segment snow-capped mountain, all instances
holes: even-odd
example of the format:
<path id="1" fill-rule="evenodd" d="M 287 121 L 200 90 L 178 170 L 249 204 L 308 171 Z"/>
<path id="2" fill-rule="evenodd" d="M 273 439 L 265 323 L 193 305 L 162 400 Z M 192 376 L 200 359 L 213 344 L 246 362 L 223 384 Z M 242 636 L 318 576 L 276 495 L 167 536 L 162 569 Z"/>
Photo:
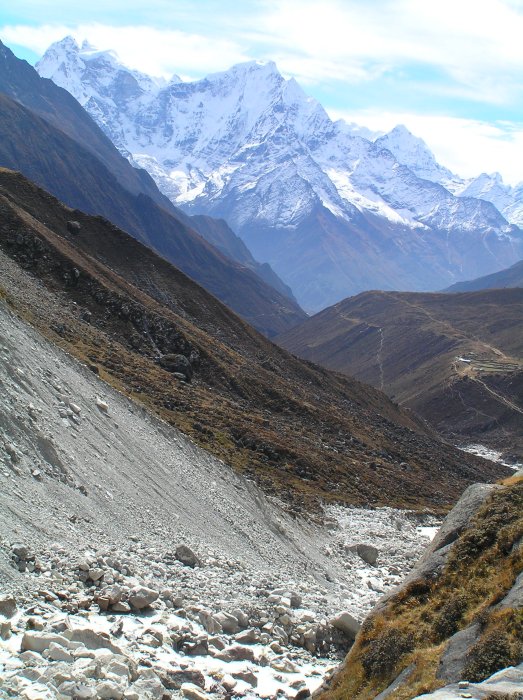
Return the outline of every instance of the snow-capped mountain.
<path id="1" fill-rule="evenodd" d="M 408 167 L 418 177 L 447 186 L 456 180 L 460 181 L 459 177 L 453 174 L 450 170 L 439 164 L 425 142 L 420 138 L 415 136 L 403 125 L 397 125 L 388 133 L 376 139 L 375 143 L 380 147 L 389 150 L 400 163 Z"/>
<path id="2" fill-rule="evenodd" d="M 483 173 L 477 177 L 463 182 L 463 186 L 454 192 L 459 196 L 464 196 L 480 198 L 492 202 L 508 221 L 523 228 L 523 182 L 520 183 L 513 187 L 504 183 L 501 175 L 498 173 L 489 174 Z"/>
<path id="3" fill-rule="evenodd" d="M 376 139 L 375 143 L 389 150 L 401 164 L 406 166 L 418 176 L 444 186 L 456 196 L 482 199 L 492 203 L 509 222 L 518 226 L 523 226 L 523 182 L 513 187 L 504 183 L 502 177 L 499 173 L 488 174 L 484 173 L 475 178 L 465 179 L 447 169 L 439 164 L 425 142 L 414 135 L 402 125 L 398 125 L 390 132 Z"/>
<path id="4" fill-rule="evenodd" d="M 306 95 L 294 79 L 284 80 L 274 63 L 248 62 L 195 82 L 159 81 L 124 67 L 112 52 L 99 52 L 86 43 L 80 48 L 70 37 L 52 46 L 37 65 L 39 73 L 72 92 L 129 160 L 148 170 L 165 194 L 188 212 L 223 217 L 245 241 L 257 259 L 269 262 L 308 310 L 316 310 L 363 289 L 435 289 L 508 266 L 523 256 L 523 233 L 510 225 L 490 202 L 471 197 L 457 197 L 441 184 L 454 176 L 438 164 L 425 146 L 400 127 L 373 142 L 342 121 L 333 122 L 319 103 Z"/>

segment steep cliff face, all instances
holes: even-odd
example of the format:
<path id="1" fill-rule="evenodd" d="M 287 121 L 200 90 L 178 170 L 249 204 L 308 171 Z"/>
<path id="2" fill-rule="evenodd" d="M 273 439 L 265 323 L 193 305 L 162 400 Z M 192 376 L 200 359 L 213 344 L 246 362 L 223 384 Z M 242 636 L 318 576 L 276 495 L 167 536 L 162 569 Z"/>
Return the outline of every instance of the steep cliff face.
<path id="1" fill-rule="evenodd" d="M 420 696 L 433 698 L 476 698 L 499 697 L 489 693 L 510 688 L 514 692 L 523 690 L 523 474 L 519 474 L 498 485 L 474 485 L 465 492 L 414 571 L 394 594 L 382 600 L 363 624 L 361 631 L 343 666 L 320 696 L 322 700 L 370 700 L 374 699 L 407 700 Z M 494 673 L 520 665 L 517 669 L 503 672 L 492 678 Z"/>

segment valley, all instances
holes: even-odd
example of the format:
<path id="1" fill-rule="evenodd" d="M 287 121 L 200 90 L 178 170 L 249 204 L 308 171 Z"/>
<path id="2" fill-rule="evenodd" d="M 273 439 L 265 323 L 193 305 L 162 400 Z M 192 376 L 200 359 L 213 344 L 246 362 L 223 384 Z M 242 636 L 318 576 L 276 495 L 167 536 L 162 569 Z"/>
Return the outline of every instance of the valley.
<path id="1" fill-rule="evenodd" d="M 89 652 L 74 654 L 75 646 L 66 644 L 63 634 L 75 633 L 105 670 L 94 676 L 100 694 L 109 685 L 114 693 L 133 690 L 141 698 L 165 688 L 176 689 L 190 681 L 202 690 L 223 683 L 265 698 L 283 688 L 286 693 L 318 686 L 325 671 L 339 661 L 351 639 L 329 622 L 347 608 L 356 626 L 384 590 L 390 589 L 408 572 L 428 540 L 419 527 L 439 521 L 391 509 L 325 508 L 326 525 L 313 524 L 307 517 L 288 514 L 279 496 L 266 496 L 253 480 L 244 477 L 108 385 L 17 318 L 0 302 L 0 373 L 3 389 L 0 403 L 2 458 L 0 462 L 0 581 L 0 619 L 6 647 L 0 646 L 0 697 L 27 697 L 35 667 L 42 676 L 40 694 L 49 699 L 69 688 L 84 686 Z M 354 549 L 364 544 L 380 557 L 377 566 L 366 561 Z M 5 622 L 6 593 L 14 595 L 19 610 Z M 46 629 L 51 650 L 46 659 L 33 654 L 46 646 Z M 112 595 L 111 611 L 105 616 L 103 598 Z M 18 659 L 20 645 L 33 653 Z M 115 672 L 114 663 L 124 663 L 124 672 Z M 115 615 L 120 626 L 110 624 Z"/>
<path id="2" fill-rule="evenodd" d="M 0 173 L 0 193 L 4 223 L 0 243 L 3 252 L 4 293 L 15 309 L 51 339 L 97 370 L 104 379 L 149 408 L 240 471 L 252 476 L 270 493 L 281 493 L 294 508 L 316 509 L 321 500 L 415 508 L 445 509 L 467 484 L 481 478 L 493 479 L 505 473 L 480 460 L 468 458 L 441 442 L 413 415 L 402 411 L 378 391 L 351 379 L 300 361 L 261 336 L 220 303 L 163 260 L 106 221 L 74 212 L 81 229 L 72 234 L 67 227 L 72 211 L 20 176 L 5 170 Z"/>
<path id="3" fill-rule="evenodd" d="M 223 36 L 232 67 L 221 70 L 216 52 L 206 73 L 201 68 L 216 45 L 206 37 L 195 60 L 199 77 L 186 68 L 167 77 L 148 74 L 165 30 L 141 25 L 130 68 L 114 53 L 68 35 L 42 53 L 45 33 L 53 42 L 67 22 L 7 35 L 39 38 L 39 61 L 26 62 L 0 43 L 0 700 L 448 700 L 518 700 L 523 690 L 523 286 L 523 184 L 507 184 L 498 173 L 462 176 L 441 164 L 425 142 L 401 124 L 380 132 L 337 118 L 303 89 L 279 50 L 278 61 L 254 59 Z M 170 28 L 169 56 L 192 51 L 200 39 Z M 493 125 L 500 154 L 510 140 L 504 120 Z M 181 11 L 177 3 L 160 3 L 169 17 Z M 134 32 L 132 2 L 126 9 L 127 32 Z M 110 39 L 122 36 L 116 12 Z M 267 24 L 242 37 L 266 36 Z M 299 77 L 312 91 L 316 75 Z M 105 10 L 85 7 L 97 20 Z M 470 133 L 481 122 L 468 119 Z"/>

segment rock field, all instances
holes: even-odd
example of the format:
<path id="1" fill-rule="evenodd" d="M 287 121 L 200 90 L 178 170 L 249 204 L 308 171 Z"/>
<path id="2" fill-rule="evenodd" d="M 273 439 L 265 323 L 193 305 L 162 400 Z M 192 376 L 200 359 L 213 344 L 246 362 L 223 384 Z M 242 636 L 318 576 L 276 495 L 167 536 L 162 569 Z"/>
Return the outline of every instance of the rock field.
<path id="1" fill-rule="evenodd" d="M 134 698 L 275 697 L 306 698 L 344 655 L 365 615 L 380 596 L 400 582 L 419 558 L 437 521 L 388 508 L 373 510 L 326 506 L 323 526 L 291 516 L 253 484 L 103 383 L 95 374 L 47 342 L 0 304 L 0 667 L 0 698 L 46 699 L 51 698 Z"/>

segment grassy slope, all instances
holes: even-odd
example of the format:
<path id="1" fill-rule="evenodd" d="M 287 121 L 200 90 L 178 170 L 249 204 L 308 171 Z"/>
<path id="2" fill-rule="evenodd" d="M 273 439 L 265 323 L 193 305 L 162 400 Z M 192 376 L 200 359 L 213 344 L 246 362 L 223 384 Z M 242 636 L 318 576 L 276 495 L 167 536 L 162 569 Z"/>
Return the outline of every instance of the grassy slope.
<path id="1" fill-rule="evenodd" d="M 464 676 L 471 681 L 480 681 L 502 668 L 521 662 L 523 658 L 523 610 L 511 609 L 497 610 L 493 608 L 506 594 L 523 568 L 523 481 L 522 477 L 506 481 L 507 485 L 492 495 L 454 545 L 442 575 L 434 581 L 419 580 L 412 583 L 389 601 L 385 609 L 365 621 L 362 630 L 348 656 L 344 667 L 329 690 L 321 695 L 321 700 L 371 700 L 391 684 L 401 671 L 415 663 L 416 669 L 405 684 L 390 695 L 390 700 L 407 700 L 445 685 L 444 681 L 436 678 L 439 661 L 451 635 L 476 621 L 481 623 L 481 638 L 468 655 Z"/>

